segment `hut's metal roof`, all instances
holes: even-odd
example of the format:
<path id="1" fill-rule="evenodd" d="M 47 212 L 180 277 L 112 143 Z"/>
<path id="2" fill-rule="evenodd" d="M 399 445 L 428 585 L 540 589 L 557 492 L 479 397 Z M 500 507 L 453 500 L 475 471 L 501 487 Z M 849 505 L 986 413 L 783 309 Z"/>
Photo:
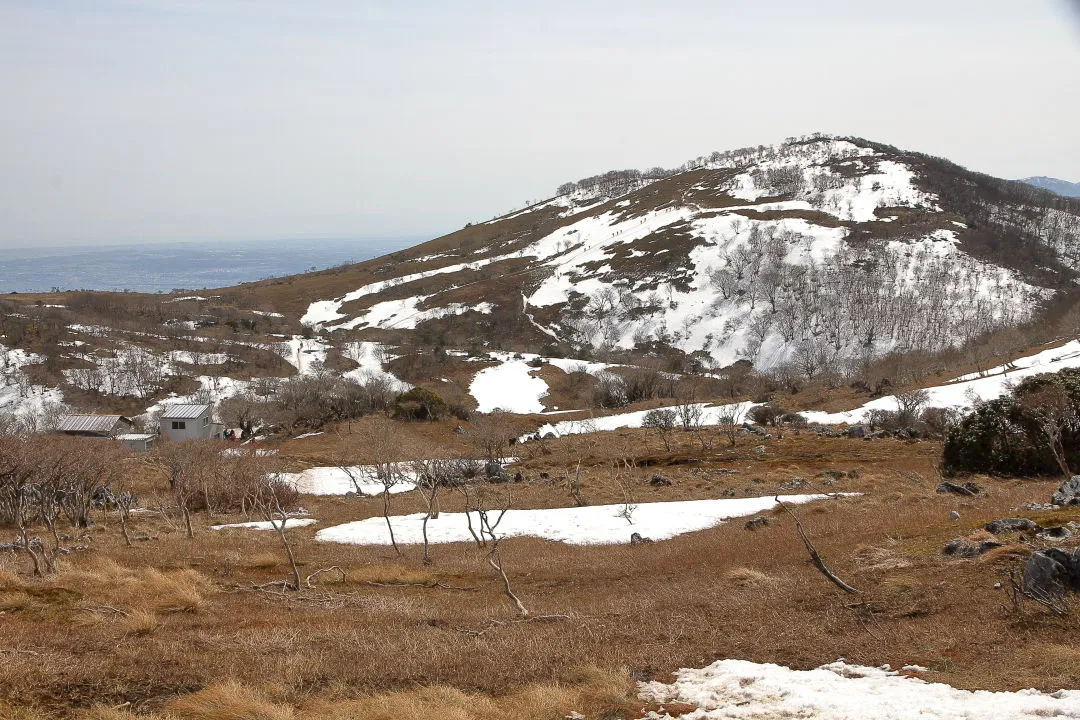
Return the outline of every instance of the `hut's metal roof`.
<path id="1" fill-rule="evenodd" d="M 211 407 L 207 404 L 172 404 L 166 405 L 159 419 L 169 420 L 194 419 L 199 417 Z"/>
<path id="2" fill-rule="evenodd" d="M 57 429 L 61 432 L 78 433 L 110 433 L 119 421 L 132 422 L 127 418 L 120 415 L 104 415 L 75 414 L 71 415 L 61 415 Z"/>

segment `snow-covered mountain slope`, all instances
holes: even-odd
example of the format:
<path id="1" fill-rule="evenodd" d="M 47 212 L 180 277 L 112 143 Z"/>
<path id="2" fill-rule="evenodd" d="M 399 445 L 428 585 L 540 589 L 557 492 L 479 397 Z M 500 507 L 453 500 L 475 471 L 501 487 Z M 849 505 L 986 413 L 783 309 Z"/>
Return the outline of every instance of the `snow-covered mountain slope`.
<path id="1" fill-rule="evenodd" d="M 1080 183 L 1075 183 L 1055 178 L 1044 176 L 1035 176 L 1022 179 L 1021 182 L 1040 188 L 1044 189 L 1065 197 L 1080 197 Z"/>
<path id="2" fill-rule="evenodd" d="M 864 361 L 894 351 L 934 352 L 959 345 L 985 332 L 1030 320 L 1055 293 L 1074 284 L 1080 264 L 1080 204 L 1021 185 L 971 173 L 946 162 L 863 140 L 813 136 L 784 143 L 701 157 L 676 171 L 616 172 L 561 186 L 559 197 L 421 246 L 380 267 L 371 280 L 344 293 L 311 301 L 301 322 L 325 330 L 417 331 L 478 337 L 509 348 L 548 343 L 612 350 L 666 346 L 698 358 L 706 368 L 746 360 L 763 369 L 791 363 L 808 375 L 835 363 Z"/>

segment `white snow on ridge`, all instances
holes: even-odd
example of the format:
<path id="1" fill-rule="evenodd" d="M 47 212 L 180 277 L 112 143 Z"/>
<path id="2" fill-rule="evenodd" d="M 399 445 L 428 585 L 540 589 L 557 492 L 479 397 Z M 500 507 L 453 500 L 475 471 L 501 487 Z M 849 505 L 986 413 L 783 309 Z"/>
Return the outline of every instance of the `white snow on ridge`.
<path id="1" fill-rule="evenodd" d="M 628 428 L 641 428 L 646 415 L 653 410 L 642 410 L 578 420 L 569 420 L 541 426 L 536 432 L 524 435 L 520 440 L 524 441 L 536 434 L 543 436 L 550 433 L 558 437 L 569 435 Z M 721 405 L 712 405 L 708 403 L 696 403 L 692 406 L 701 412 L 699 423 L 703 426 L 719 425 L 726 416 L 733 414 L 740 423 L 748 411 L 758 403 L 743 402 Z M 668 406 L 654 410 L 677 410 L 677 406 Z"/>
<path id="2" fill-rule="evenodd" d="M 889 670 L 887 665 L 877 669 L 838 661 L 807 671 L 792 670 L 782 666 L 730 659 L 716 662 L 703 669 L 679 669 L 673 683 L 648 682 L 638 684 L 641 700 L 661 704 L 686 703 L 698 709 L 679 717 L 697 720 L 732 720 L 813 718 L 817 720 L 1033 720 L 1047 718 L 1080 718 L 1080 690 L 1062 690 L 1049 695 L 1028 689 L 1015 692 L 965 691 L 940 683 L 930 683 Z M 671 715 L 652 712 L 646 716 L 652 720 L 670 720 Z"/>
<path id="3" fill-rule="evenodd" d="M 657 541 L 713 527 L 727 519 L 752 515 L 768 510 L 776 505 L 773 497 L 725 499 L 643 503 L 635 506 L 630 514 L 631 523 L 623 516 L 625 505 L 614 505 L 526 510 L 509 509 L 498 525 L 497 534 L 501 537 L 529 536 L 578 545 L 628 543 L 633 532 Z M 390 538 L 384 518 L 380 516 L 323 529 L 315 537 L 320 541 L 367 545 L 390 545 Z M 465 513 L 444 513 L 427 522 L 428 541 L 435 544 L 473 541 Z M 418 544 L 423 542 L 422 527 L 425 512 L 391 517 L 396 541 L 402 544 Z M 831 498 L 827 495 L 792 495 L 780 497 L 784 502 L 798 504 Z"/>
<path id="4" fill-rule="evenodd" d="M 173 362 L 180 362 L 188 364 L 203 365 L 220 365 L 229 362 L 230 358 L 227 354 L 221 353 L 194 353 L 189 351 L 175 350 L 169 352 L 169 359 Z"/>
<path id="5" fill-rule="evenodd" d="M 483 302 L 471 307 L 460 303 L 451 303 L 444 306 L 422 309 L 417 306 L 432 296 L 419 295 L 407 298 L 380 302 L 364 310 L 357 316 L 345 322 L 327 327 L 328 330 L 351 329 L 366 327 L 386 329 L 414 329 L 422 322 L 451 315 L 458 315 L 473 311 L 489 314 L 493 307 L 491 303 Z"/>
<path id="6" fill-rule="evenodd" d="M 296 368 L 299 374 L 311 374 L 325 362 L 327 347 L 324 343 L 316 339 L 307 339 L 295 334 L 281 345 L 287 348 L 287 352 L 281 353 L 284 359 Z M 318 363 L 313 366 L 313 361 Z"/>
<path id="7" fill-rule="evenodd" d="M 686 167 L 741 168 L 739 174 L 721 179 L 715 189 L 700 184 L 694 189 L 724 193 L 755 203 L 764 197 L 789 197 L 782 201 L 704 209 L 687 200 L 629 216 L 620 202 L 601 214 L 589 215 L 578 203 L 589 199 L 591 191 L 580 191 L 541 203 L 532 209 L 556 205 L 579 213 L 567 224 L 513 252 L 371 283 L 339 298 L 312 303 L 302 321 L 332 330 L 357 328 L 412 329 L 426 320 L 471 311 L 490 312 L 491 306 L 438 305 L 441 292 L 379 302 L 348 319 L 340 312 L 343 303 L 399 285 L 511 259 L 529 258 L 548 273 L 522 295 L 525 315 L 545 335 L 605 349 L 629 349 L 652 341 L 708 355 L 718 367 L 746 359 L 762 370 L 792 361 L 798 353 L 830 363 L 896 351 L 938 351 L 993 328 L 1025 320 L 1045 291 L 1027 284 L 1013 271 L 975 260 L 957 247 L 953 233 L 938 230 L 925 237 L 862 245 L 845 243 L 849 228 L 795 217 L 764 218 L 749 211 L 815 211 L 848 222 L 877 222 L 880 209 L 899 206 L 938 211 L 937 198 L 919 189 L 913 169 L 868 147 L 827 137 L 810 137 L 775 146 L 712 155 Z M 619 252 L 621 246 L 687 226 L 686 233 L 701 240 L 688 255 L 651 277 L 613 271 L 609 261 L 619 256 L 640 257 L 651 253 L 641 249 Z M 538 324 L 527 308 L 561 305 L 580 294 L 590 301 L 580 312 L 565 313 L 549 327 Z M 953 328 L 948 332 L 927 332 L 930 326 Z M 835 170 L 838 161 L 854 174 Z M 877 276 L 860 277 L 867 267 Z"/>
<path id="8" fill-rule="evenodd" d="M 1027 377 L 1043 373 L 1053 373 L 1063 369 L 1080 367 L 1080 340 L 1074 340 L 1064 345 L 1035 354 L 992 369 L 981 375 L 977 373 L 962 376 L 949 383 L 939 386 L 927 388 L 928 398 L 926 405 L 930 407 L 970 409 L 980 400 L 991 400 L 1002 396 L 1008 391 L 1009 385 Z M 895 395 L 878 398 L 850 411 L 831 413 L 819 411 L 806 411 L 799 413 L 809 421 L 822 424 L 860 423 L 864 421 L 867 413 L 873 410 L 895 411 L 897 407 Z"/>
<path id="9" fill-rule="evenodd" d="M 346 356 L 358 363 L 359 367 L 345 373 L 343 377 L 360 382 L 364 382 L 371 378 L 383 378 L 387 380 L 401 392 L 410 389 L 412 386 L 385 370 L 384 363 L 391 358 L 387 354 L 387 349 L 383 344 L 374 342 L 361 341 L 349 343 L 345 348 Z"/>
<path id="10" fill-rule="evenodd" d="M 345 317 L 339 310 L 344 304 L 368 295 L 379 293 L 389 288 L 442 274 L 447 274 L 479 268 L 502 259 L 504 257 L 494 257 L 465 263 L 459 263 L 367 284 L 335 300 L 317 301 L 310 305 L 305 315 L 301 317 L 301 323 L 310 326 L 323 325 Z M 348 327 L 343 324 L 337 327 Z"/>
<path id="11" fill-rule="evenodd" d="M 540 401 L 548 394 L 549 388 L 543 379 L 529 374 L 539 368 L 530 364 L 538 362 L 556 367 L 568 374 L 580 370 L 592 375 L 597 375 L 613 365 L 608 363 L 591 362 L 564 358 L 549 358 L 531 353 L 489 352 L 488 357 L 500 365 L 481 370 L 474 378 L 470 386 L 469 392 L 477 402 L 479 412 L 491 412 L 495 410 L 519 414 L 544 414 L 544 404 Z"/>

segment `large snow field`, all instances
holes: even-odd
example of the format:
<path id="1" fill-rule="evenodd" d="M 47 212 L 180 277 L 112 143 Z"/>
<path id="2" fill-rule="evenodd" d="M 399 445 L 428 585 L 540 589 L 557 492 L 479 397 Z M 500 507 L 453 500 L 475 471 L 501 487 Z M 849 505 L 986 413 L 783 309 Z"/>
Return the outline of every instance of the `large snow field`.
<path id="1" fill-rule="evenodd" d="M 776 504 L 773 497 L 701 500 L 643 503 L 633 507 L 629 522 L 623 515 L 626 505 L 605 505 L 582 507 L 523 510 L 509 509 L 496 528 L 498 537 L 530 536 L 577 545 L 614 544 L 628 543 L 633 532 L 657 541 L 713 527 L 730 518 L 753 515 L 773 508 Z M 324 529 L 317 534 L 316 540 L 361 545 L 389 545 L 390 538 L 384 517 L 374 517 Z M 440 513 L 438 517 L 428 521 L 427 532 L 429 543 L 473 542 L 466 513 Z M 423 543 L 422 528 L 425 512 L 391 517 L 396 542 L 406 544 Z M 798 504 L 827 499 L 830 495 L 782 495 L 783 502 Z M 478 518 L 472 517 L 473 528 L 478 529 Z"/>
<path id="2" fill-rule="evenodd" d="M 1007 364 L 993 368 L 983 373 L 974 373 L 962 376 L 944 385 L 927 388 L 928 397 L 927 406 L 932 407 L 970 409 L 978 402 L 998 398 L 1008 391 L 1010 385 L 1024 378 L 1043 373 L 1054 373 L 1063 369 L 1080 367 L 1080 340 L 1074 340 L 1062 346 L 1046 350 L 1031 356 L 1017 359 Z M 895 395 L 878 398 L 850 411 L 831 413 L 819 411 L 806 411 L 801 413 L 808 421 L 823 424 L 859 423 L 864 421 L 867 413 L 872 410 L 884 410 L 895 411 L 897 407 Z"/>
<path id="3" fill-rule="evenodd" d="M 1046 694 L 1031 690 L 1010 692 L 966 691 L 942 683 L 931 683 L 886 669 L 852 665 L 839 661 L 806 671 L 799 671 L 772 664 L 760 664 L 742 660 L 721 660 L 704 668 L 677 670 L 674 683 L 647 682 L 639 685 L 640 697 L 645 701 L 665 704 L 686 703 L 699 708 L 679 717 L 695 720 L 775 720 L 812 718 L 816 720 L 1032 720 L 1048 718 L 1080 718 L 1080 691 L 1067 690 Z M 646 718 L 662 720 L 672 716 L 652 712 Z"/>
<path id="4" fill-rule="evenodd" d="M 628 428 L 641 428 L 646 415 L 654 410 L 641 410 L 598 417 L 575 420 L 568 420 L 541 426 L 535 433 L 541 436 L 551 433 L 558 437 L 569 435 Z M 712 405 L 708 403 L 696 403 L 692 405 L 701 412 L 699 423 L 704 426 L 719 425 L 724 416 L 734 414 L 740 423 L 747 413 L 757 403 L 743 402 L 720 405 Z M 678 410 L 678 406 L 666 406 L 655 410 Z M 534 433 L 530 433 L 519 438 L 523 441 L 532 437 Z"/>

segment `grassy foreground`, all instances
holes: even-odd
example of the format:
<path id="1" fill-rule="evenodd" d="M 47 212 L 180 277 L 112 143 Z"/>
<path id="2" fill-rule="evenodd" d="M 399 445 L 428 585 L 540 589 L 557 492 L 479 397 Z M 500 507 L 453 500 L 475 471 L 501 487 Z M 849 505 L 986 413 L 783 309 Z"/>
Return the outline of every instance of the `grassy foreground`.
<path id="1" fill-rule="evenodd" d="M 514 508 L 570 506 L 564 482 L 568 459 L 583 461 L 582 493 L 591 504 L 621 501 L 626 486 L 613 481 L 613 464 L 633 454 L 635 502 L 773 494 L 797 476 L 810 481 L 804 492 L 860 492 L 861 496 L 820 502 L 795 509 L 829 567 L 860 592 L 845 595 L 815 570 L 789 516 L 775 511 L 765 527 L 750 532 L 739 519 L 710 530 L 643 545 L 578 547 L 528 538 L 510 538 L 501 544 L 502 561 L 516 591 L 533 616 L 558 616 L 520 622 L 481 550 L 470 544 L 435 546 L 432 565 L 423 565 L 419 548 L 362 547 L 314 542 L 315 531 L 335 523 L 380 515 L 379 498 L 302 497 L 317 526 L 288 530 L 303 576 L 335 565 L 299 594 L 259 586 L 285 577 L 285 559 L 275 532 L 210 531 L 203 515 L 191 541 L 168 509 L 133 515 L 134 547 L 126 547 L 114 519 L 101 519 L 71 544 L 86 548 L 63 556 L 56 576 L 32 579 L 24 557 L 0 554 L 0 717 L 21 720 L 55 718 L 215 720 L 381 718 L 561 718 L 574 711 L 591 718 L 641 717 L 634 680 L 669 679 L 672 670 L 732 657 L 807 669 L 842 657 L 857 664 L 925 665 L 927 680 L 992 690 L 1080 688 L 1080 649 L 1074 643 L 1078 616 L 1055 617 L 1035 606 L 1015 613 L 997 583 L 1040 542 L 1015 540 L 975 560 L 945 560 L 940 548 L 953 537 L 979 535 L 986 520 L 1017 515 L 1058 523 L 1080 519 L 1080 508 L 1033 514 L 1022 509 L 1026 501 L 1046 502 L 1056 482 L 975 478 L 989 490 L 979 498 L 937 494 L 938 443 L 821 438 L 806 432 L 770 442 L 762 455 L 750 438 L 700 451 L 691 436 L 679 437 L 670 452 L 643 430 L 562 439 L 522 449 L 525 483 L 512 485 Z M 148 477 L 140 493 L 148 509 L 168 502 Z M 420 511 L 420 498 L 395 495 L 393 513 Z M 285 444 L 281 454 L 298 461 L 307 446 Z M 445 494 L 442 511 L 462 510 L 460 496 Z M 646 481 L 658 472 L 674 484 L 655 488 Z"/>

